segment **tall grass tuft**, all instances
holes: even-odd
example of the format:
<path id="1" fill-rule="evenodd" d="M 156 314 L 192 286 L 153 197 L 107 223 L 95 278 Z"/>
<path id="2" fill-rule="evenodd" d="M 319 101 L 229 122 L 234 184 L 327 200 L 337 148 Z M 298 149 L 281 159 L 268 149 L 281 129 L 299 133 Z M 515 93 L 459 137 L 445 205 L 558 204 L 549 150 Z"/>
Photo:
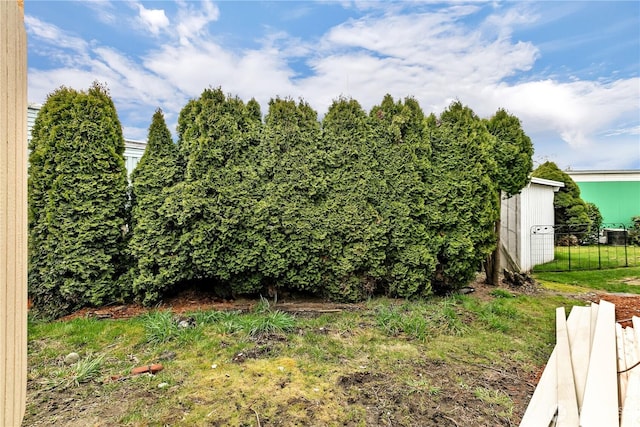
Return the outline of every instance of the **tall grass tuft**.
<path id="1" fill-rule="evenodd" d="M 172 312 L 168 311 L 153 311 L 143 316 L 143 324 L 146 335 L 146 339 L 148 343 L 157 344 L 166 343 L 179 337 L 181 332 L 179 327 L 173 316 Z"/>
<path id="2" fill-rule="evenodd" d="M 52 376 L 43 380 L 41 384 L 48 389 L 65 389 L 92 381 L 100 375 L 104 359 L 104 355 L 88 355 L 73 364 L 52 371 Z"/>
<path id="3" fill-rule="evenodd" d="M 247 316 L 246 320 L 247 320 L 245 331 L 252 337 L 277 333 L 282 333 L 290 331 L 294 329 L 296 323 L 294 317 L 288 314 L 280 311 L 267 312 L 269 313 L 250 316 Z"/>
<path id="4" fill-rule="evenodd" d="M 457 310 L 457 299 L 446 299 L 436 303 L 430 304 L 408 303 L 401 306 L 394 306 L 380 305 L 376 307 L 375 318 L 377 326 L 388 336 L 396 336 L 402 333 L 406 334 L 410 337 L 424 342 L 428 338 L 444 334 L 458 336 L 464 334 L 468 329 L 460 317 Z"/>
<path id="5" fill-rule="evenodd" d="M 71 381 L 75 386 L 79 386 L 80 384 L 88 382 L 96 378 L 100 375 L 101 370 L 104 359 L 104 355 L 100 355 L 96 356 L 88 356 L 79 360 L 72 369 Z"/>

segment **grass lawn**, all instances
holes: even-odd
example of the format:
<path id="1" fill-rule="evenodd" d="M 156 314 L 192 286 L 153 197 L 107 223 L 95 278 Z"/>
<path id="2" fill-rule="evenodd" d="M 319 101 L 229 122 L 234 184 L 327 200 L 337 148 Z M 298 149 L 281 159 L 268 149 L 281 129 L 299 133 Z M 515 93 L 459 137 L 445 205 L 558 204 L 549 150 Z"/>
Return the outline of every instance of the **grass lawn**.
<path id="1" fill-rule="evenodd" d="M 542 282 L 548 288 L 568 292 L 572 289 L 575 291 L 584 291 L 590 289 L 609 292 L 640 294 L 640 267 L 633 267 L 612 269 L 558 272 L 536 272 L 533 277 Z"/>
<path id="2" fill-rule="evenodd" d="M 636 267 L 640 266 L 640 247 L 636 246 L 620 246 L 598 245 L 594 246 L 555 246 L 555 260 L 542 265 L 535 266 L 534 270 L 537 272 L 548 271 L 562 271 L 606 269 L 625 267 Z"/>
<path id="3" fill-rule="evenodd" d="M 586 304 L 576 294 L 593 289 L 637 293 L 640 267 L 621 269 L 563 273 L 542 273 L 535 275 L 550 291 L 520 294 L 505 288 L 478 287 L 476 293 L 417 302 L 379 298 L 335 312 L 295 315 L 282 312 L 262 301 L 248 311 L 199 311 L 178 317 L 168 311 L 153 311 L 135 318 L 119 320 L 97 320 L 93 318 L 29 323 L 27 412 L 24 426 L 367 426 L 517 426 L 534 389 L 536 380 L 554 345 L 555 307 Z M 165 368 L 156 374 L 130 375 L 132 368 L 160 362 Z M 65 357 L 73 351 L 81 357 L 78 362 L 65 364 Z"/>
<path id="4" fill-rule="evenodd" d="M 555 306 L 575 304 L 574 300 L 555 295 L 542 298 L 515 294 L 499 289 L 484 297 L 462 296 L 411 302 L 377 298 L 352 310 L 311 316 L 295 316 L 263 306 L 248 313 L 210 311 L 193 313 L 187 316 L 193 326 L 182 328 L 170 312 L 154 312 L 128 320 L 98 320 L 86 318 L 29 325 L 28 407 L 25 425 L 246 426 L 269 425 L 394 425 L 399 426 L 512 425 L 520 419 L 533 390 L 534 378 L 550 353 L 553 341 L 553 318 Z M 163 363 L 164 369 L 155 375 L 129 376 L 131 368 L 152 363 Z M 69 352 L 78 352 L 81 361 L 68 365 L 63 362 Z"/>

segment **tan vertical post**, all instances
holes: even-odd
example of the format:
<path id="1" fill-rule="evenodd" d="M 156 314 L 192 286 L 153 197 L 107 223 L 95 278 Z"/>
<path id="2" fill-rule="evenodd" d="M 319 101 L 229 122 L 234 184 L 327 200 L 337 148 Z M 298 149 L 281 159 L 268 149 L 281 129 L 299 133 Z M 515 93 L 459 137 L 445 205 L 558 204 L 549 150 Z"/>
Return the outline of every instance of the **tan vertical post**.
<path id="1" fill-rule="evenodd" d="M 22 0 L 0 0 L 0 426 L 18 426 L 22 423 L 25 407 L 27 356 L 27 159 L 26 134 L 27 88 L 27 51 Z"/>

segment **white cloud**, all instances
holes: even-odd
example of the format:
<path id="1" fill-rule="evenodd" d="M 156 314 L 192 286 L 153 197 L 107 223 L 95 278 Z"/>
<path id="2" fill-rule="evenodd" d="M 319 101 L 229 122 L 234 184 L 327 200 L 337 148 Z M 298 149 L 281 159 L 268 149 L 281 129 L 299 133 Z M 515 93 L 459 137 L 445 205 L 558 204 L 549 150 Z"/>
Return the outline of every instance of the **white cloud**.
<path id="1" fill-rule="evenodd" d="M 107 24 L 117 24 L 117 20 L 116 16 L 114 12 L 115 8 L 113 4 L 110 0 L 93 0 L 89 1 L 83 2 L 83 6 L 87 7 L 93 10 L 100 21 Z"/>
<path id="2" fill-rule="evenodd" d="M 54 25 L 44 22 L 37 18 L 29 15 L 25 15 L 24 19 L 27 31 L 33 36 L 47 43 L 64 47 L 75 52 L 84 52 L 88 49 L 88 44 L 84 39 L 72 35 L 66 32 Z"/>
<path id="3" fill-rule="evenodd" d="M 640 78 L 561 82 L 547 78 L 539 79 L 529 74 L 541 54 L 532 42 L 514 40 L 511 35 L 518 25 L 533 25 L 540 17 L 530 12 L 525 4 L 498 4 L 488 12 L 481 4 L 458 4 L 428 12 L 399 13 L 397 5 L 377 4 L 370 14 L 344 22 L 330 29 L 317 40 L 302 40 L 276 28 L 267 28 L 257 48 L 231 49 L 211 35 L 213 22 L 223 18 L 214 3 L 179 1 L 177 15 L 168 17 L 163 9 L 152 10 L 136 3 L 139 15 L 151 33 L 161 36 L 164 43 L 133 58 L 104 43 L 93 45 L 33 17 L 24 17 L 31 35 L 49 44 L 50 51 L 59 55 L 66 67 L 49 71 L 29 70 L 30 90 L 48 93 L 61 84 L 84 89 L 95 79 L 107 82 L 121 116 L 130 120 L 129 137 L 144 139 L 146 130 L 139 122 L 148 122 L 155 108 L 162 107 L 168 123 L 174 123 L 180 110 L 189 98 L 197 97 L 206 87 L 218 87 L 245 100 L 255 96 L 266 112 L 268 100 L 274 96 L 304 98 L 323 116 L 334 99 L 341 95 L 352 96 L 367 110 L 380 102 L 386 92 L 397 98 L 414 96 L 426 112 L 440 113 L 455 98 L 468 105 L 480 116 L 487 117 L 503 107 L 520 118 L 527 133 L 548 153 L 556 153 L 558 165 L 623 165 L 638 152 L 638 115 L 640 88 Z M 311 73 L 301 77 L 291 66 L 291 60 L 304 61 Z M 615 144 L 628 159 L 617 159 L 602 141 Z M 468 17 L 484 16 L 483 21 L 471 27 L 464 23 Z"/>
<path id="4" fill-rule="evenodd" d="M 161 30 L 169 26 L 169 20 L 165 13 L 164 9 L 146 9 L 143 5 L 139 3 L 138 5 L 139 13 L 139 19 L 142 24 L 147 26 L 149 31 L 154 35 L 158 35 Z"/>
<path id="5" fill-rule="evenodd" d="M 187 45 L 199 38 L 203 37 L 207 35 L 206 27 L 210 23 L 218 20 L 219 16 L 219 8 L 209 0 L 196 3 L 202 7 L 198 10 L 189 2 L 181 0 L 179 2 L 178 22 L 176 29 L 181 45 Z"/>
<path id="6" fill-rule="evenodd" d="M 530 125 L 535 131 L 548 130 L 557 131 L 565 142 L 576 148 L 584 147 L 595 138 L 600 130 L 607 128 L 616 122 L 637 113 L 640 78 L 617 80 L 609 85 L 597 82 L 579 81 L 564 83 L 549 80 L 530 82 L 509 86 L 504 84 L 485 92 L 496 103 L 500 102 L 513 113 L 519 116 L 525 125 Z"/>

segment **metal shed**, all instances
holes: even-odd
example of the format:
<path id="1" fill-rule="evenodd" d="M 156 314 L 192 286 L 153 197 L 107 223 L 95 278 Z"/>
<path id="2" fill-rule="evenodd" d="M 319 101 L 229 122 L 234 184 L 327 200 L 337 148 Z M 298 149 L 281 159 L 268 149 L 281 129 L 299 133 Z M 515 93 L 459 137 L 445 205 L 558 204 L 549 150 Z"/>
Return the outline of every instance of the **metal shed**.
<path id="1" fill-rule="evenodd" d="M 533 177 L 530 182 L 520 193 L 509 198 L 503 198 L 501 204 L 501 240 L 503 252 L 507 257 L 503 256 L 503 267 L 512 268 L 514 263 L 521 272 L 529 272 L 534 266 L 554 260 L 554 250 L 553 239 L 547 239 L 548 243 L 533 254 L 531 250 L 531 232 L 553 232 L 554 220 L 554 194 L 565 184 L 561 182 Z"/>

